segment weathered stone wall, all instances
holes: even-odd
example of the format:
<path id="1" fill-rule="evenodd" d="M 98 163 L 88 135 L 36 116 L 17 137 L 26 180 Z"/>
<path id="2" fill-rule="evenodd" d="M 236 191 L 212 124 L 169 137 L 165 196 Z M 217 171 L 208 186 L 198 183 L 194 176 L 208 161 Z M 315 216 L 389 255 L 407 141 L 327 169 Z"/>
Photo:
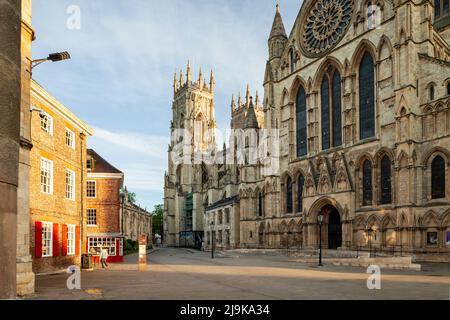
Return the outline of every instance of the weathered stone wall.
<path id="1" fill-rule="evenodd" d="M 21 80 L 21 57 L 20 53 L 21 35 L 21 2 L 14 0 L 0 1 L 0 108 L 2 115 L 0 119 L 0 148 L 2 152 L 0 159 L 0 193 L 2 197 L 0 204 L 0 275 L 0 299 L 15 298 L 16 294 L 16 269 L 17 217 L 17 196 L 20 126 Z"/>

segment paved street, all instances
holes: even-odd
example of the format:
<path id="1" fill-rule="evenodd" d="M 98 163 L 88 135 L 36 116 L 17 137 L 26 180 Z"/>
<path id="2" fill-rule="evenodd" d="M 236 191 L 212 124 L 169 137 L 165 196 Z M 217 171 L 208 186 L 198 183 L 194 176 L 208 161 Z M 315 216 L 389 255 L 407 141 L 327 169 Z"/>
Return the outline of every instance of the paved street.
<path id="1" fill-rule="evenodd" d="M 446 264 L 424 264 L 422 272 L 382 270 L 382 290 L 367 290 L 366 283 L 369 276 L 363 268 L 327 266 L 320 269 L 313 265 L 301 264 L 286 256 L 262 256 L 253 254 L 224 256 L 212 260 L 209 253 L 198 252 L 193 250 L 166 248 L 150 253 L 148 270 L 144 272 L 137 271 L 136 255 L 127 256 L 127 263 L 112 266 L 110 270 L 100 270 L 82 273 L 82 291 L 69 291 L 66 286 L 67 274 L 38 276 L 36 282 L 36 294 L 32 299 L 171 299 L 179 300 L 186 299 L 256 300 L 277 299 L 449 299 L 450 289 L 450 266 Z"/>

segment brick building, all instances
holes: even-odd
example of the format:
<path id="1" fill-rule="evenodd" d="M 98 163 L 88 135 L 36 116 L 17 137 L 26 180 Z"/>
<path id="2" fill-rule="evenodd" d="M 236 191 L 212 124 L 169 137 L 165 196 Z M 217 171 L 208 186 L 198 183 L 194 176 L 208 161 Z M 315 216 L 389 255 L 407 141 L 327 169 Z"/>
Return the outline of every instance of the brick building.
<path id="1" fill-rule="evenodd" d="M 34 81 L 31 82 L 31 106 L 43 111 L 31 113 L 31 135 L 33 147 L 30 154 L 30 202 L 31 252 L 33 256 L 33 271 L 37 273 L 43 273 L 66 268 L 71 265 L 80 263 L 81 252 L 80 247 L 83 222 L 83 208 L 86 202 L 84 189 L 87 137 L 92 136 L 93 130 L 77 117 L 66 107 L 59 102 Z"/>
<path id="2" fill-rule="evenodd" d="M 87 204 L 85 214 L 86 234 L 85 238 L 86 242 L 83 247 L 86 251 L 95 255 L 99 252 L 101 247 L 106 247 L 109 252 L 108 262 L 123 262 L 123 237 L 121 231 L 121 218 L 120 191 L 123 186 L 124 178 L 124 174 L 109 163 L 93 150 L 88 148 L 87 153 L 87 173 L 86 190 Z"/>

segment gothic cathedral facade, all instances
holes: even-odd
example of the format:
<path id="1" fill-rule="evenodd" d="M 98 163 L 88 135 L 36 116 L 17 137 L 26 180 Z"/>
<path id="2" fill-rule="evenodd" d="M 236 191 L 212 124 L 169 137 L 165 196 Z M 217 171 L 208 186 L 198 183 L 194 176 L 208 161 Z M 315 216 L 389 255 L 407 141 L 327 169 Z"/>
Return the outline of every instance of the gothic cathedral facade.
<path id="1" fill-rule="evenodd" d="M 317 248 L 319 240 L 319 216 L 323 217 L 322 240 L 325 248 L 353 250 L 370 246 L 382 251 L 399 251 L 449 258 L 450 252 L 450 25 L 449 0 L 304 0 L 289 37 L 286 33 L 278 5 L 268 42 L 269 54 L 263 83 L 264 97 L 253 100 L 248 91 L 245 99 L 232 100 L 231 128 L 244 131 L 244 152 L 249 145 L 246 134 L 248 130 L 269 132 L 269 139 L 277 139 L 265 153 L 276 159 L 277 169 L 268 172 L 262 162 L 249 163 L 247 158 L 240 162 L 236 150 L 236 139 L 232 134 L 228 148 L 217 148 L 215 140 L 214 91 L 214 75 L 207 85 L 201 73 L 197 82 L 192 81 L 189 66 L 186 80 L 175 77 L 171 144 L 169 148 L 169 167 L 165 179 L 165 241 L 167 245 L 210 246 L 212 237 L 219 248 Z M 208 165 L 201 159 L 194 160 L 198 148 L 220 160 Z M 177 133 L 180 129 L 187 129 L 194 137 L 185 142 Z"/>

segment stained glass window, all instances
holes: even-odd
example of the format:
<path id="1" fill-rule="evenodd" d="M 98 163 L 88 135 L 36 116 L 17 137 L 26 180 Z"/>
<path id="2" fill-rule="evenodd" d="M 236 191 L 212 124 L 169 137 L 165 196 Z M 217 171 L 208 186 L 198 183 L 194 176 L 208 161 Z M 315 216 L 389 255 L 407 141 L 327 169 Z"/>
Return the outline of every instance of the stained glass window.
<path id="1" fill-rule="evenodd" d="M 381 204 L 391 204 L 392 202 L 392 195 L 391 174 L 391 162 L 390 158 L 386 155 L 382 158 L 381 163 L 381 198 L 380 200 Z"/>
<path id="2" fill-rule="evenodd" d="M 321 90 L 321 112 L 322 134 L 322 150 L 326 150 L 330 148 L 330 98 L 329 81 L 327 76 L 324 76 L 322 83 Z"/>
<path id="3" fill-rule="evenodd" d="M 370 161 L 366 160 L 363 164 L 363 206 L 368 206 L 372 205 L 372 165 Z"/>
<path id="4" fill-rule="evenodd" d="M 292 179 L 289 177 L 288 177 L 286 185 L 286 213 L 293 213 L 293 205 L 292 188 Z"/>
<path id="5" fill-rule="evenodd" d="M 306 93 L 303 87 L 300 87 L 297 94 L 296 105 L 296 113 L 297 135 L 297 157 L 305 156 L 307 153 L 307 128 Z"/>
<path id="6" fill-rule="evenodd" d="M 303 210 L 303 192 L 305 180 L 302 174 L 298 177 L 297 184 L 297 212 L 302 212 Z"/>
<path id="7" fill-rule="evenodd" d="M 332 113 L 333 121 L 332 119 L 333 135 L 333 147 L 338 147 L 342 145 L 342 122 L 341 93 L 341 78 L 339 72 L 336 71 L 333 77 L 332 86 Z"/>
<path id="8" fill-rule="evenodd" d="M 359 72 L 359 79 L 360 117 L 360 138 L 361 140 L 373 137 L 375 136 L 375 106 L 374 79 L 375 79 L 373 58 L 370 54 L 366 53 L 363 58 L 360 65 Z"/>
<path id="9" fill-rule="evenodd" d="M 438 199 L 445 198 L 445 180 L 446 182 L 445 175 L 446 177 L 445 170 L 445 163 L 444 159 L 440 156 L 436 156 L 432 162 L 432 173 L 431 171 L 432 179 L 432 199 Z"/>

